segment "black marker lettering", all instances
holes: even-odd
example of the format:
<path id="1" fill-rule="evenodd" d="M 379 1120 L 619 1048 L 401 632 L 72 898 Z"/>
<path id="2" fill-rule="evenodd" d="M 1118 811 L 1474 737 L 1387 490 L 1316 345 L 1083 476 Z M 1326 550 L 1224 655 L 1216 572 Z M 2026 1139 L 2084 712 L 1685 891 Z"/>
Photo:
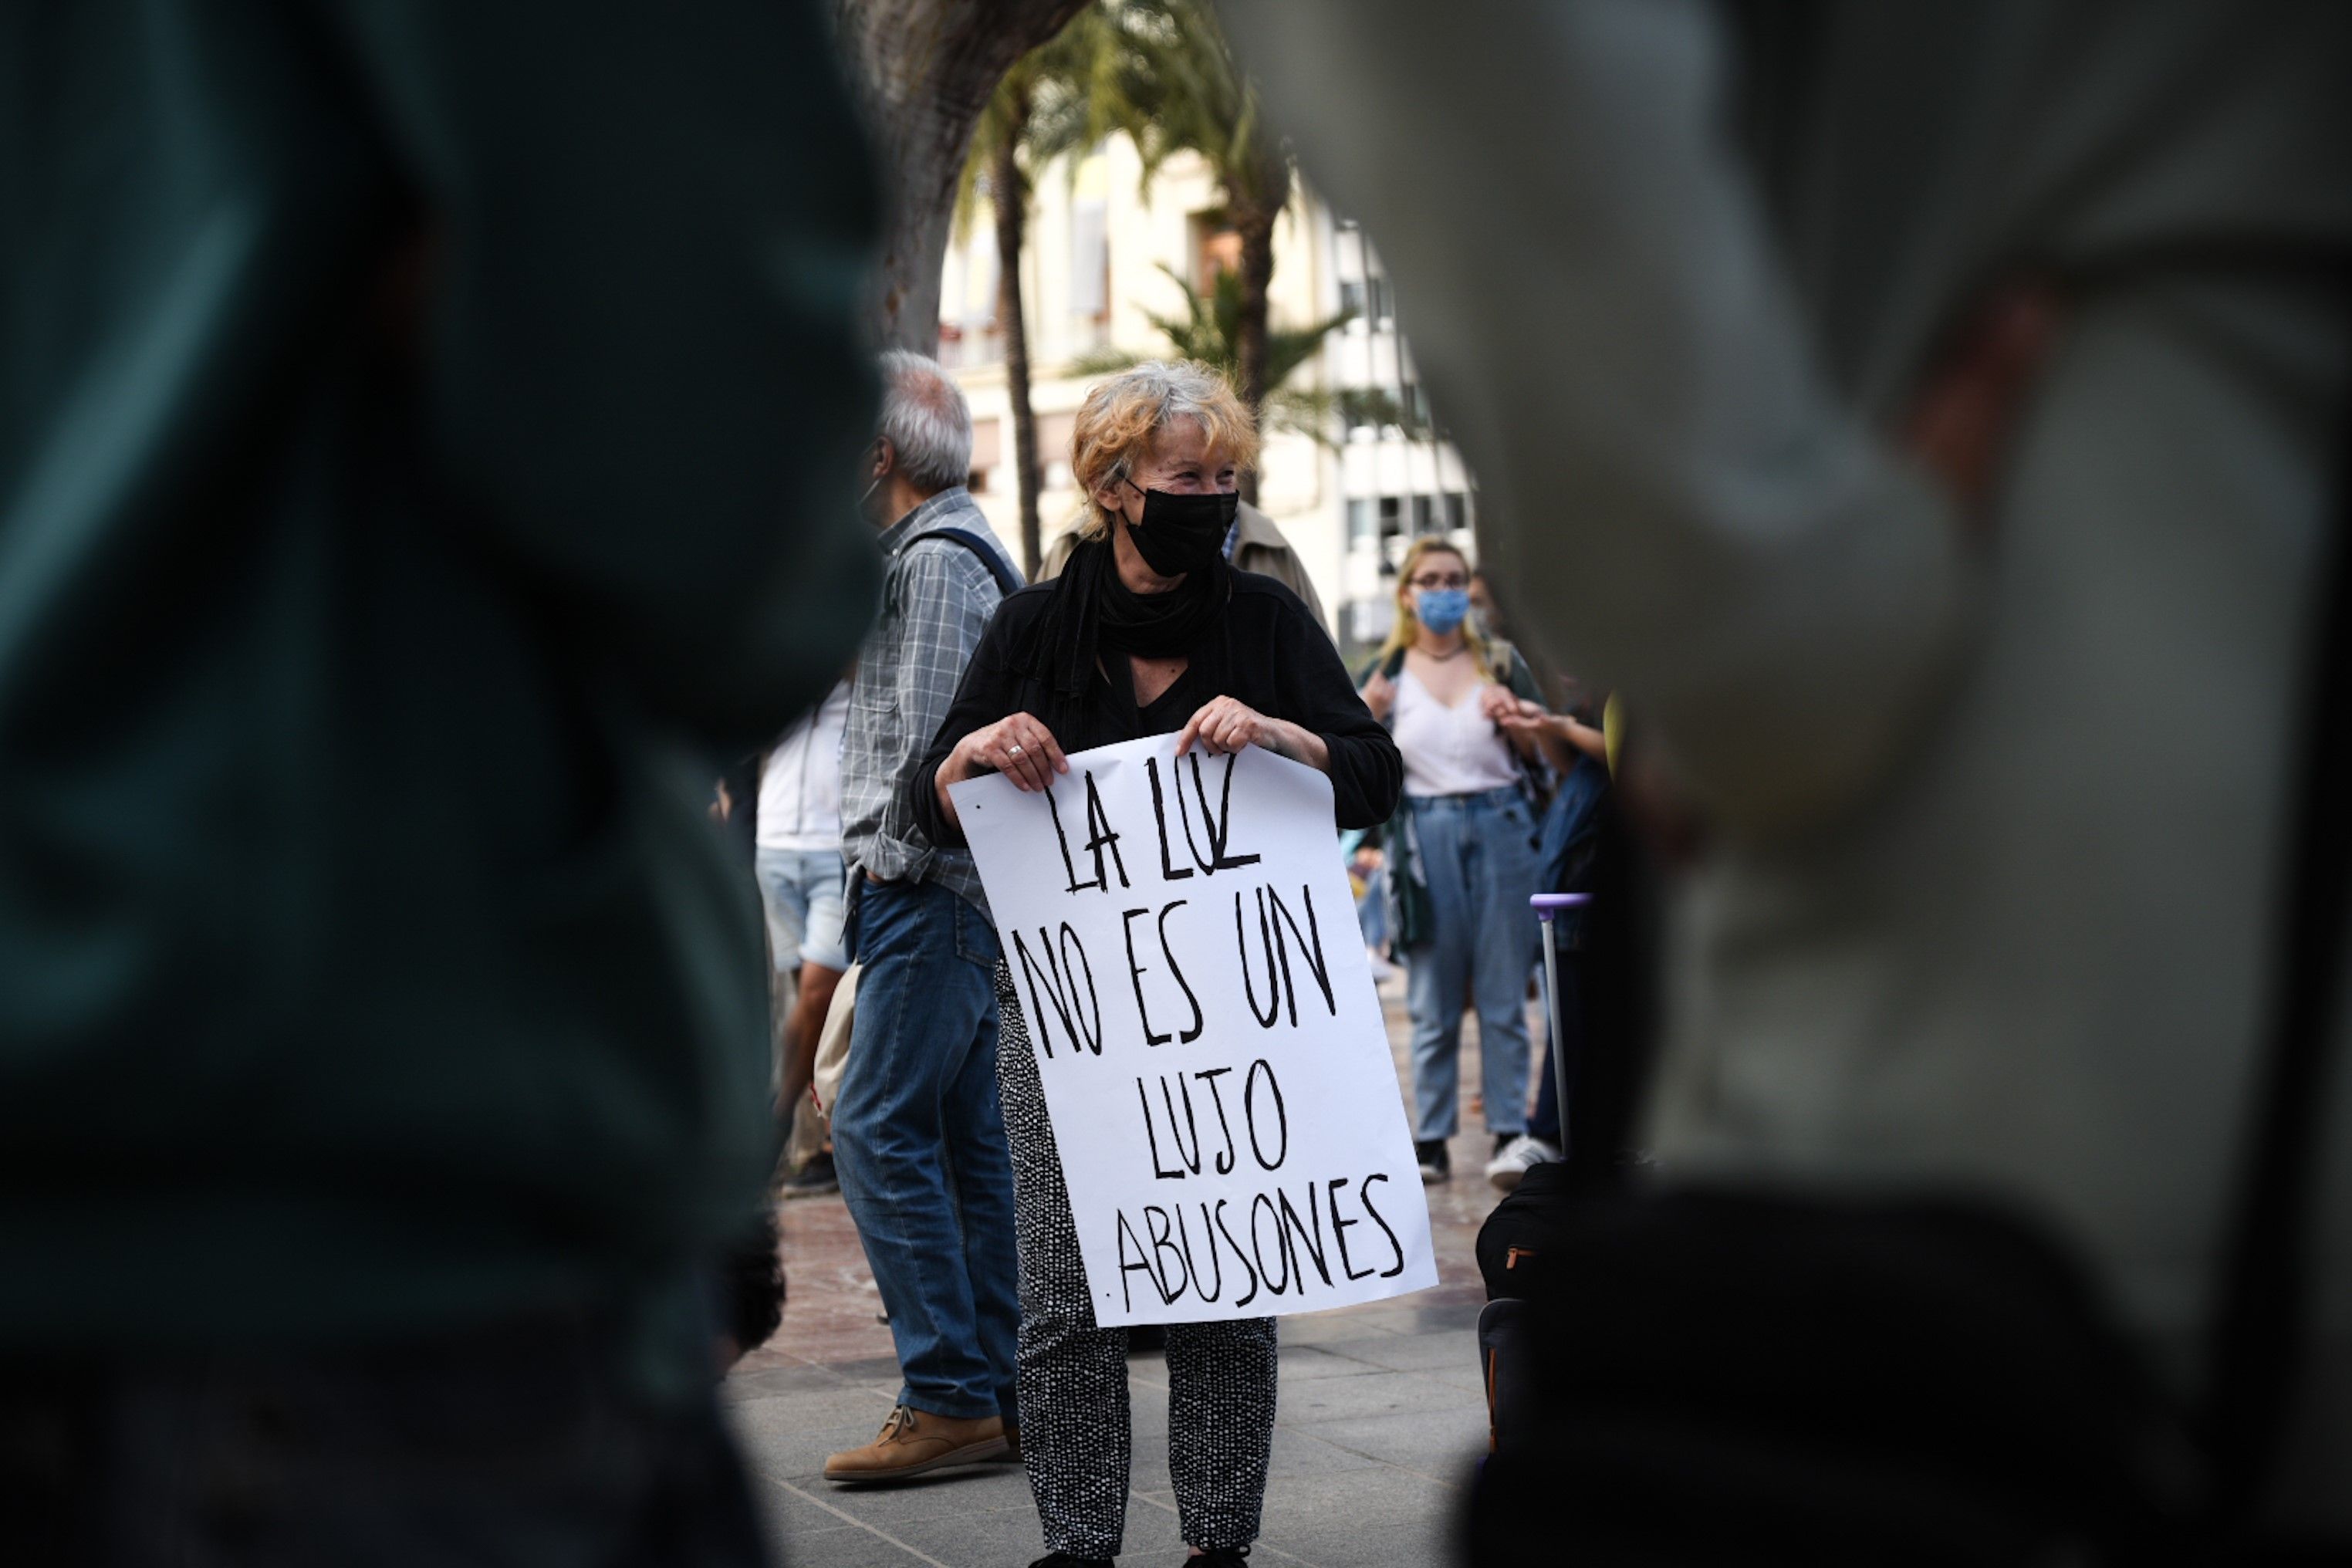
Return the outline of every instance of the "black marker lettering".
<path id="1" fill-rule="evenodd" d="M 1075 999 L 1066 994 L 1064 983 L 1050 940 L 1043 927 L 1038 928 L 1049 984 L 1040 984 L 1037 967 L 1017 929 L 1013 933 L 1015 954 L 1032 994 L 1031 1017 L 1037 1021 L 1034 1036 L 1049 1061 L 1053 1057 L 1049 1030 L 1045 1026 L 1045 1003 L 1050 1002 L 1074 1050 L 1083 1042 L 1072 1016 Z"/>
<path id="2" fill-rule="evenodd" d="M 1163 879 L 1170 881 L 1192 878 L 1195 872 L 1190 868 L 1175 868 L 1171 862 L 1169 837 L 1165 830 L 1164 798 L 1157 758 L 1146 760 L 1146 773 L 1150 791 Z M 1179 788 L 1180 812 L 1181 805 L 1181 792 Z"/>
<path id="3" fill-rule="evenodd" d="M 1348 1184 L 1344 1177 L 1330 1180 L 1328 1184 L 1330 1211 L 1333 1221 L 1333 1240 L 1339 1253 L 1343 1275 L 1349 1283 L 1370 1275 L 1375 1271 L 1370 1268 L 1360 1272 L 1352 1268 L 1344 1233 L 1346 1229 L 1364 1222 L 1342 1218 L 1339 1207 L 1339 1193 Z"/>
<path id="4" fill-rule="evenodd" d="M 1159 1157 L 1152 1115 L 1150 1110 L 1148 1094 L 1142 1078 L 1138 1078 L 1136 1082 L 1156 1179 L 1182 1179 L 1186 1173 L 1181 1167 L 1172 1170 L 1161 1168 Z M 1195 1174 L 1198 1169 L 1197 1160 L 1194 1166 Z"/>
<path id="5" fill-rule="evenodd" d="M 1203 1220 L 1205 1247 L 1217 1269 L 1215 1287 L 1212 1289 L 1202 1281 L 1197 1268 L 1182 1208 L 1179 1205 L 1176 1215 L 1179 1239 L 1182 1248 L 1187 1273 L 1200 1300 L 1205 1302 L 1217 1302 L 1222 1297 L 1222 1260 L 1217 1257 L 1214 1233 L 1211 1227 L 1209 1205 L 1204 1202 L 1200 1205 Z"/>
<path id="6" fill-rule="evenodd" d="M 1261 1058 L 1252 1064 L 1245 1079 L 1244 1110 L 1254 1155 L 1264 1170 L 1273 1171 L 1279 1168 L 1286 1158 L 1287 1145 L 1286 1110 L 1279 1087 L 1269 1061 Z M 1265 1154 L 1258 1133 L 1258 1120 L 1255 1113 L 1255 1093 L 1261 1070 L 1272 1096 L 1276 1119 L 1281 1136 L 1279 1151 L 1270 1162 Z"/>
<path id="7" fill-rule="evenodd" d="M 1100 887 L 1100 881 L 1080 883 L 1076 879 L 1066 832 L 1060 821 L 1054 792 L 1050 789 L 1045 792 L 1045 800 L 1053 824 L 1062 859 L 1066 868 L 1066 892 L 1075 893 L 1087 887 Z"/>
<path id="8" fill-rule="evenodd" d="M 1178 908 L 1184 907 L 1188 900 L 1177 900 L 1165 906 L 1160 912 L 1157 924 L 1164 960 L 1191 1006 L 1192 1016 L 1192 1026 L 1180 1032 L 1179 1042 L 1188 1044 L 1201 1036 L 1204 1028 L 1204 1019 L 1199 1002 L 1178 963 L 1168 938 L 1167 919 Z"/>
<path id="9" fill-rule="evenodd" d="M 1236 936 L 1246 1000 L 1252 1015 L 1264 1028 L 1271 1028 L 1281 1012 L 1281 990 L 1275 948 L 1275 937 L 1269 927 L 1265 907 L 1264 888 L 1258 889 L 1258 913 L 1270 990 L 1269 1001 L 1264 1012 L 1259 1011 L 1255 999 L 1242 911 L 1243 895 L 1237 890 L 1234 899 Z"/>
<path id="10" fill-rule="evenodd" d="M 1265 1280 L 1268 1293 L 1279 1296 L 1286 1293 L 1294 1272 L 1293 1261 L 1285 1249 L 1285 1234 L 1280 1215 L 1273 1201 L 1263 1193 L 1252 1198 L 1249 1230 L 1258 1274 Z M 1282 1281 L 1278 1284 L 1274 1281 L 1273 1270 L 1267 1268 L 1259 1228 L 1260 1207 L 1274 1219 L 1274 1230 L 1276 1242 L 1276 1256 L 1284 1265 Z"/>
<path id="11" fill-rule="evenodd" d="M 1147 1047 L 1153 1047 L 1170 1041 L 1172 1037 L 1154 1032 L 1149 1018 L 1148 1008 L 1140 981 L 1141 971 L 1134 952 L 1131 921 L 1135 917 L 1150 913 L 1149 906 L 1123 910 L 1121 916 L 1126 953 L 1130 973 L 1130 980 Z"/>
<path id="12" fill-rule="evenodd" d="M 1286 922 L 1291 935 L 1307 954 L 1310 971 L 1327 1002 L 1327 1009 L 1336 1018 L 1336 1001 L 1328 973 L 1328 962 L 1319 946 L 1319 929 L 1312 902 L 1310 889 L 1302 883 L 1301 892 L 1307 918 L 1307 932 L 1302 935 L 1296 920 L 1270 889 L 1268 893 L 1277 922 Z M 1284 974 L 1290 997 L 1294 1026 L 1296 1022 L 1296 987 L 1288 984 L 1291 978 L 1286 948 Z"/>
<path id="13" fill-rule="evenodd" d="M 1201 1171 L 1200 1138 L 1187 1080 L 1180 1073 L 1176 1076 L 1177 1092 L 1182 1097 L 1185 1123 L 1192 1134 L 1192 1151 L 1187 1155 L 1182 1136 L 1176 1128 L 1176 1109 L 1166 1075 L 1160 1080 L 1171 1126 L 1171 1142 L 1192 1173 L 1197 1176 Z"/>
<path id="14" fill-rule="evenodd" d="M 1076 980 L 1082 969 L 1085 976 L 1087 998 L 1091 1005 L 1092 1031 L 1084 1039 L 1093 1055 L 1099 1057 L 1102 1050 L 1102 1027 L 1099 998 L 1089 961 L 1076 931 L 1066 921 L 1060 925 L 1059 946 L 1063 971 L 1068 978 L 1073 1015 L 1082 1026 L 1087 1016 L 1076 1009 Z M 1041 927 L 1041 944 L 1044 933 Z"/>
<path id="15" fill-rule="evenodd" d="M 1165 1256 L 1175 1270 L 1181 1271 L 1184 1267 L 1182 1255 L 1174 1243 L 1169 1213 L 1156 1205 L 1145 1206 L 1144 1212 L 1155 1259 Z M 1182 1275 L 1172 1287 L 1163 1282 L 1169 1276 L 1167 1265 L 1153 1277 L 1160 1290 L 1163 1305 L 1171 1304 L 1184 1293 L 1189 1286 L 1189 1275 Z"/>
<path id="16" fill-rule="evenodd" d="M 1104 854 L 1107 848 L 1122 889 L 1130 886 L 1118 846 L 1121 835 L 1111 827 L 1104 809 L 1091 772 L 1087 771 L 1084 775 L 1087 796 L 1087 810 L 1089 838 L 1085 847 L 1094 856 L 1094 885 L 1108 889 Z"/>
<path id="17" fill-rule="evenodd" d="M 1248 1249 L 1232 1237 L 1224 1218 L 1224 1211 L 1229 1200 L 1220 1199 L 1216 1204 L 1214 1216 L 1218 1233 L 1235 1254 L 1249 1279 L 1248 1292 L 1236 1300 L 1236 1308 L 1245 1306 L 1256 1298 L 1260 1288 L 1259 1276 L 1249 1257 Z"/>
<path id="18" fill-rule="evenodd" d="M 1310 1241 L 1307 1224 L 1301 1221 L 1286 1192 L 1276 1189 L 1286 1242 L 1294 1237 L 1298 1247 L 1303 1249 L 1327 1288 L 1332 1281 L 1328 1267 L 1320 1221 L 1321 1210 L 1316 1200 L 1316 1188 L 1308 1187 L 1308 1216 L 1312 1223 L 1312 1237 Z M 1303 1295 L 1304 1281 L 1302 1274 L 1301 1284 Z"/>
<path id="19" fill-rule="evenodd" d="M 1121 1279 L 1123 1310 L 1131 1310 L 1132 1300 L 1128 1276 L 1139 1269 L 1153 1279 L 1154 1289 L 1159 1290 L 1159 1282 L 1152 1273 L 1151 1264 L 1144 1256 L 1144 1247 L 1140 1238 L 1135 1237 L 1124 1211 L 1120 1210 L 1117 1215 L 1118 1265 Z M 1137 1260 L 1130 1263 L 1129 1259 L 1129 1245 L 1134 1243 Z"/>
<path id="20" fill-rule="evenodd" d="M 1404 1254 L 1396 1235 L 1372 1205 L 1370 1199 L 1370 1188 L 1373 1182 L 1387 1182 L 1390 1178 L 1384 1173 L 1376 1173 L 1364 1178 L 1359 1188 L 1359 1197 L 1368 1214 L 1387 1237 L 1395 1254 L 1395 1266 L 1381 1273 L 1382 1279 L 1395 1278 L 1403 1272 L 1405 1265 Z"/>
<path id="21" fill-rule="evenodd" d="M 1241 753 L 1230 752 L 1226 754 L 1221 797 L 1214 824 L 1211 824 L 1200 752 L 1192 752 L 1194 791 L 1202 808 L 1204 830 L 1210 838 L 1212 859 L 1203 868 L 1212 872 L 1216 869 L 1236 868 L 1257 863 L 1262 857 L 1255 854 L 1230 857 L 1225 853 L 1231 828 L 1229 807 L 1233 773 Z M 1180 773 L 1180 808 L 1181 804 Z"/>
<path id="22" fill-rule="evenodd" d="M 1237 1150 L 1232 1136 L 1229 1122 L 1215 1079 L 1232 1070 L 1227 1067 L 1196 1072 L 1196 1078 L 1207 1084 L 1216 1108 L 1221 1130 L 1223 1133 L 1225 1147 L 1213 1163 L 1215 1173 L 1222 1175 L 1231 1173 L 1237 1161 Z"/>

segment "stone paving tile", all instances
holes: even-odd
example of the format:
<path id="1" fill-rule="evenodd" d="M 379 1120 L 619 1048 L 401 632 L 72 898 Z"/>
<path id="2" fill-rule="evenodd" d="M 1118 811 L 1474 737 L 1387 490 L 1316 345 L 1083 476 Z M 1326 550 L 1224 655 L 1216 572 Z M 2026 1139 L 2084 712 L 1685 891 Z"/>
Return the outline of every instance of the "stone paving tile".
<path id="1" fill-rule="evenodd" d="M 1475 1370 L 1477 1363 L 1476 1338 L 1474 1329 L 1407 1334 L 1385 1333 L 1376 1336 L 1366 1336 L 1330 1347 L 1328 1353 L 1337 1359 L 1386 1370 L 1419 1372 L 1458 1366 Z M 1288 1374 L 1287 1359 L 1283 1369 Z"/>
<path id="2" fill-rule="evenodd" d="M 1414 1409 L 1356 1417 L 1309 1426 L 1309 1432 L 1370 1462 L 1451 1484 L 1459 1482 L 1488 1446 L 1487 1411 L 1482 1403 L 1444 1410 Z"/>
<path id="3" fill-rule="evenodd" d="M 1370 1370 L 1357 1377 L 1324 1379 L 1280 1389 L 1278 1421 L 1288 1425 L 1311 1426 L 1328 1422 L 1415 1412 L 1429 1413 L 1472 1408 L 1485 1412 L 1483 1394 L 1465 1391 L 1419 1373 Z"/>
<path id="4" fill-rule="evenodd" d="M 1263 1541 L 1268 1559 L 1275 1549 L 1314 1568 L 1440 1568 L 1449 1560 L 1442 1546 L 1462 1500 L 1457 1486 L 1387 1468 L 1274 1480 L 1269 1482 Z"/>

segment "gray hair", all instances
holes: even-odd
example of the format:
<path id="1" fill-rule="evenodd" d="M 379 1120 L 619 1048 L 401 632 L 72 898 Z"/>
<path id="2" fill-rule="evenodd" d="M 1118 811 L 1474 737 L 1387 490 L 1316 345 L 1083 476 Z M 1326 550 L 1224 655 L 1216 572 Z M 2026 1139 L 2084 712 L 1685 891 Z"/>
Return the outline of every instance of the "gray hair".
<path id="1" fill-rule="evenodd" d="M 968 403 L 960 388 L 935 360 L 908 351 L 893 349 L 879 355 L 884 394 L 877 434 L 891 444 L 897 469 L 911 485 L 929 494 L 968 482 L 972 443 L 972 423 Z"/>

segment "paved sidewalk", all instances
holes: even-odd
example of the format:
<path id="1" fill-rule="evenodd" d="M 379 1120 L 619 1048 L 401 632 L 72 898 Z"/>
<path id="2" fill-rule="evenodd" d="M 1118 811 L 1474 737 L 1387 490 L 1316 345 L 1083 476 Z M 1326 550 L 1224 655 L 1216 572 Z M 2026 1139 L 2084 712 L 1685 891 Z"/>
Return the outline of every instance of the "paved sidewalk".
<path id="1" fill-rule="evenodd" d="M 1389 1302 L 1283 1320 L 1279 1410 L 1262 1537 L 1252 1562 L 1286 1568 L 1431 1568 L 1444 1563 L 1464 1484 L 1486 1441 L 1486 1412 L 1474 1342 L 1480 1290 L 1472 1249 L 1477 1226 L 1498 1196 L 1481 1175 L 1491 1143 L 1474 1129 L 1453 1142 L 1454 1181 L 1428 1190 L 1442 1280 L 1438 1289 Z M 1025 1480 L 1016 1465 L 985 1466 L 881 1491 L 833 1488 L 818 1473 L 827 1454 L 870 1440 L 891 1407 L 899 1380 L 870 1277 L 838 1198 L 802 1200 L 782 1206 L 791 1300 L 782 1329 L 770 1346 L 747 1357 L 724 1387 L 783 1562 L 794 1568 L 1023 1568 L 1045 1552 Z M 1168 1473 L 1168 1403 L 1163 1356 L 1145 1352 L 1129 1360 L 1135 1448 L 1124 1563 L 1178 1568 L 1184 1557 Z M 1465 1026 L 1465 1117 L 1476 1126 L 1475 1021 Z M 1383 987 L 1391 1043 L 1402 1058 L 1401 987 Z"/>

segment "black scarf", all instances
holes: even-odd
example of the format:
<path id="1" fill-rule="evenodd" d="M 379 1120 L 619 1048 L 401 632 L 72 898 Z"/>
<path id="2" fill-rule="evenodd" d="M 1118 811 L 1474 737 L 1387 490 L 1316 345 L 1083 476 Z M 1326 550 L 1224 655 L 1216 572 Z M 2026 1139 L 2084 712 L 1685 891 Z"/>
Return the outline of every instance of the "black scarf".
<path id="1" fill-rule="evenodd" d="M 1136 594 L 1118 576 L 1112 543 L 1107 539 L 1082 542 L 1076 547 L 1057 581 L 1057 590 L 1041 627 L 1046 672 L 1060 704 L 1080 704 L 1104 652 L 1147 658 L 1169 658 L 1192 651 L 1218 622 L 1230 594 L 1230 569 L 1220 554 L 1204 569 L 1188 574 L 1175 588 L 1157 594 Z"/>

